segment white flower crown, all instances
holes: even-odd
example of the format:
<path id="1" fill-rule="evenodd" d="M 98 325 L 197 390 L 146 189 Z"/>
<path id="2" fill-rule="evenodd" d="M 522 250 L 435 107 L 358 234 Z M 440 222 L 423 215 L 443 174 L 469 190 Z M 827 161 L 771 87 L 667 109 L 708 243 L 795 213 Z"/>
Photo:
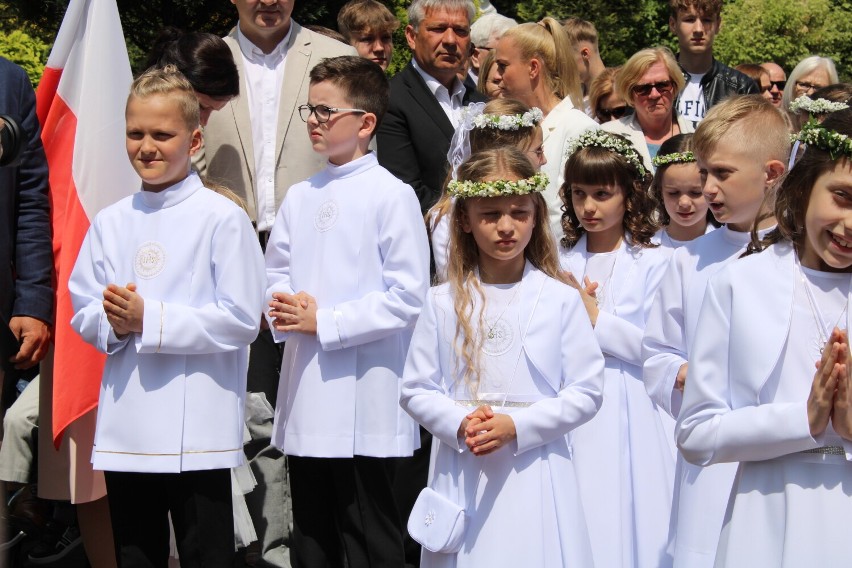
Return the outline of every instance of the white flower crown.
<path id="1" fill-rule="evenodd" d="M 657 156 L 653 158 L 652 162 L 655 167 L 659 167 L 663 165 L 683 163 L 692 163 L 697 161 L 692 151 L 687 151 L 685 152 L 676 152 Z"/>
<path id="2" fill-rule="evenodd" d="M 789 107 L 791 112 L 797 113 L 801 111 L 816 115 L 829 113 L 849 108 L 848 103 L 830 101 L 823 98 L 812 99 L 807 95 L 802 95 L 790 103 Z"/>
<path id="3" fill-rule="evenodd" d="M 588 147 L 598 147 L 606 149 L 621 155 L 632 165 L 637 169 L 640 177 L 644 177 L 647 173 L 640 156 L 631 143 L 625 139 L 599 129 L 589 129 L 578 137 L 571 140 L 565 154 L 569 156 L 581 148 Z"/>
<path id="4" fill-rule="evenodd" d="M 538 107 L 534 107 L 521 115 L 503 115 L 487 114 L 481 113 L 474 116 L 472 120 L 474 127 L 481 128 L 494 128 L 502 130 L 517 130 L 524 127 L 528 128 L 533 127 L 540 123 L 543 119 L 543 113 Z"/>
<path id="5" fill-rule="evenodd" d="M 842 156 L 852 158 L 852 139 L 848 135 L 842 134 L 824 127 L 818 122 L 812 118 L 802 127 L 802 129 L 798 134 L 792 136 L 792 141 L 815 147 L 828 152 L 832 159 L 835 160 Z"/>
<path id="6" fill-rule="evenodd" d="M 483 181 L 462 181 L 454 180 L 450 181 L 447 187 L 447 193 L 458 198 L 481 197 L 495 197 L 511 195 L 523 195 L 543 191 L 549 183 L 548 175 L 541 173 L 537 173 L 528 178 L 515 181 L 505 180 Z"/>

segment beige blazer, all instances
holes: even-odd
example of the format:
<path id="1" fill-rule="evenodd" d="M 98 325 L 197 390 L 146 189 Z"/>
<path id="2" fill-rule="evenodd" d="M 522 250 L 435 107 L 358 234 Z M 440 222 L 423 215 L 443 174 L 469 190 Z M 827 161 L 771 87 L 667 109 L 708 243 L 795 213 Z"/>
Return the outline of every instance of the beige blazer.
<path id="1" fill-rule="evenodd" d="M 326 158 L 313 152 L 304 123 L 299 116 L 297 107 L 307 102 L 310 71 L 321 59 L 343 55 L 357 55 L 354 48 L 311 31 L 292 21 L 293 30 L 290 35 L 278 117 L 275 193 L 276 208 L 279 207 L 288 188 L 320 171 L 326 165 Z M 204 132 L 204 147 L 194 161 L 196 169 L 211 180 L 224 184 L 245 200 L 252 220 L 256 220 L 255 168 L 249 107 L 244 96 L 237 96 L 220 111 L 212 113 Z M 224 39 L 231 49 L 241 78 L 240 93 L 248 91 L 244 76 L 243 58 L 234 29 Z"/>

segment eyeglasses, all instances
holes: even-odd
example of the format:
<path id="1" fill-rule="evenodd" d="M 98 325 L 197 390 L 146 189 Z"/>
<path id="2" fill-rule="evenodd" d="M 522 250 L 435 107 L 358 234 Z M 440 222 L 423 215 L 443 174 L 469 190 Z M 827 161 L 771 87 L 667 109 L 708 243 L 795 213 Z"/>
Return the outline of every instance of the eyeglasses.
<path id="1" fill-rule="evenodd" d="M 798 88 L 811 93 L 816 90 L 824 87 L 824 85 L 813 84 L 813 83 L 802 81 L 796 81 L 795 83 Z"/>
<path id="2" fill-rule="evenodd" d="M 632 87 L 632 91 L 636 95 L 645 97 L 651 94 L 652 90 L 656 89 L 661 95 L 670 93 L 673 89 L 673 81 L 669 80 L 660 82 L 645 84 L 638 84 Z"/>
<path id="3" fill-rule="evenodd" d="M 771 88 L 772 87 L 776 87 L 779 91 L 783 91 L 786 85 L 786 80 L 779 80 L 777 81 L 770 81 Z"/>
<path id="4" fill-rule="evenodd" d="M 325 105 L 320 105 L 302 104 L 298 108 L 301 119 L 306 123 L 312 114 L 316 117 L 317 121 L 321 124 L 328 122 L 331 118 L 332 114 L 343 112 L 350 112 L 367 113 L 368 111 L 362 109 L 352 108 L 345 108 L 329 107 Z"/>
<path id="5" fill-rule="evenodd" d="M 605 122 L 616 119 L 620 119 L 626 115 L 628 111 L 628 106 L 618 106 L 609 109 L 603 108 L 598 108 L 595 113 L 599 119 L 606 118 L 601 122 Z"/>

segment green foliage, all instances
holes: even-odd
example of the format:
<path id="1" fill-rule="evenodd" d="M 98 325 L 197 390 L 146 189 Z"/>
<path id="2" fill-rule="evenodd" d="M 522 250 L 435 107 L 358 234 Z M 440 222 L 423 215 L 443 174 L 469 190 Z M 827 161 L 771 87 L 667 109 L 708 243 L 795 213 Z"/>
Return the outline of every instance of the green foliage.
<path id="1" fill-rule="evenodd" d="M 852 63 L 852 2 L 824 0 L 735 0 L 725 5 L 722 30 L 715 44 L 715 53 L 719 59 L 731 65 L 743 63 L 758 63 L 769 60 L 775 61 L 789 71 L 803 58 L 813 54 L 831 57 L 835 62 L 842 77 L 848 80 Z"/>
<path id="2" fill-rule="evenodd" d="M 7 33 L 0 31 L 0 55 L 20 65 L 26 72 L 34 87 L 38 85 L 44 69 L 50 47 L 47 43 L 20 30 L 15 30 Z"/>
<path id="3" fill-rule="evenodd" d="M 672 46 L 672 39 L 668 30 L 667 19 L 668 8 L 665 0 L 522 0 L 514 5 L 504 0 L 491 1 L 498 10 L 521 21 L 537 21 L 546 16 L 550 16 L 560 20 L 573 16 L 582 18 L 594 23 L 599 33 L 599 41 L 602 58 L 607 65 L 613 66 L 622 64 L 636 51 L 644 47 L 659 45 Z"/>

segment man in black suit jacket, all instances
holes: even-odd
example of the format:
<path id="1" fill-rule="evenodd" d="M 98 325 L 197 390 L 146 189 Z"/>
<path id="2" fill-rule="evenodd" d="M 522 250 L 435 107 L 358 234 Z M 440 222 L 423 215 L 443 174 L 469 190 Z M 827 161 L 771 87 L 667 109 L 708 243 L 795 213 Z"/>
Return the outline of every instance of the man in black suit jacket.
<path id="1" fill-rule="evenodd" d="M 423 7 L 423 0 L 414 0 L 408 10 L 409 23 L 405 30 L 407 42 L 413 53 L 412 61 L 390 81 L 390 104 L 377 132 L 378 161 L 400 179 L 414 187 L 424 213 L 438 200 L 448 170 L 446 157 L 454 131 L 454 112 L 470 102 L 485 101 L 484 97 L 459 81 L 457 74 L 464 69 L 470 50 L 470 25 L 475 13 L 473 3 L 468 0 L 446 0 L 427 9 Z"/>
<path id="2" fill-rule="evenodd" d="M 40 129 L 36 114 L 33 88 L 24 70 L 12 62 L 0 57 L 0 114 L 9 116 L 21 126 L 20 138 L 24 147 L 18 165 L 0 166 L 0 325 L 8 324 L 19 343 L 10 364 L 19 370 L 31 369 L 45 356 L 49 341 L 49 329 L 53 316 L 52 268 L 53 264 L 48 195 L 48 170 L 40 135 Z"/>

